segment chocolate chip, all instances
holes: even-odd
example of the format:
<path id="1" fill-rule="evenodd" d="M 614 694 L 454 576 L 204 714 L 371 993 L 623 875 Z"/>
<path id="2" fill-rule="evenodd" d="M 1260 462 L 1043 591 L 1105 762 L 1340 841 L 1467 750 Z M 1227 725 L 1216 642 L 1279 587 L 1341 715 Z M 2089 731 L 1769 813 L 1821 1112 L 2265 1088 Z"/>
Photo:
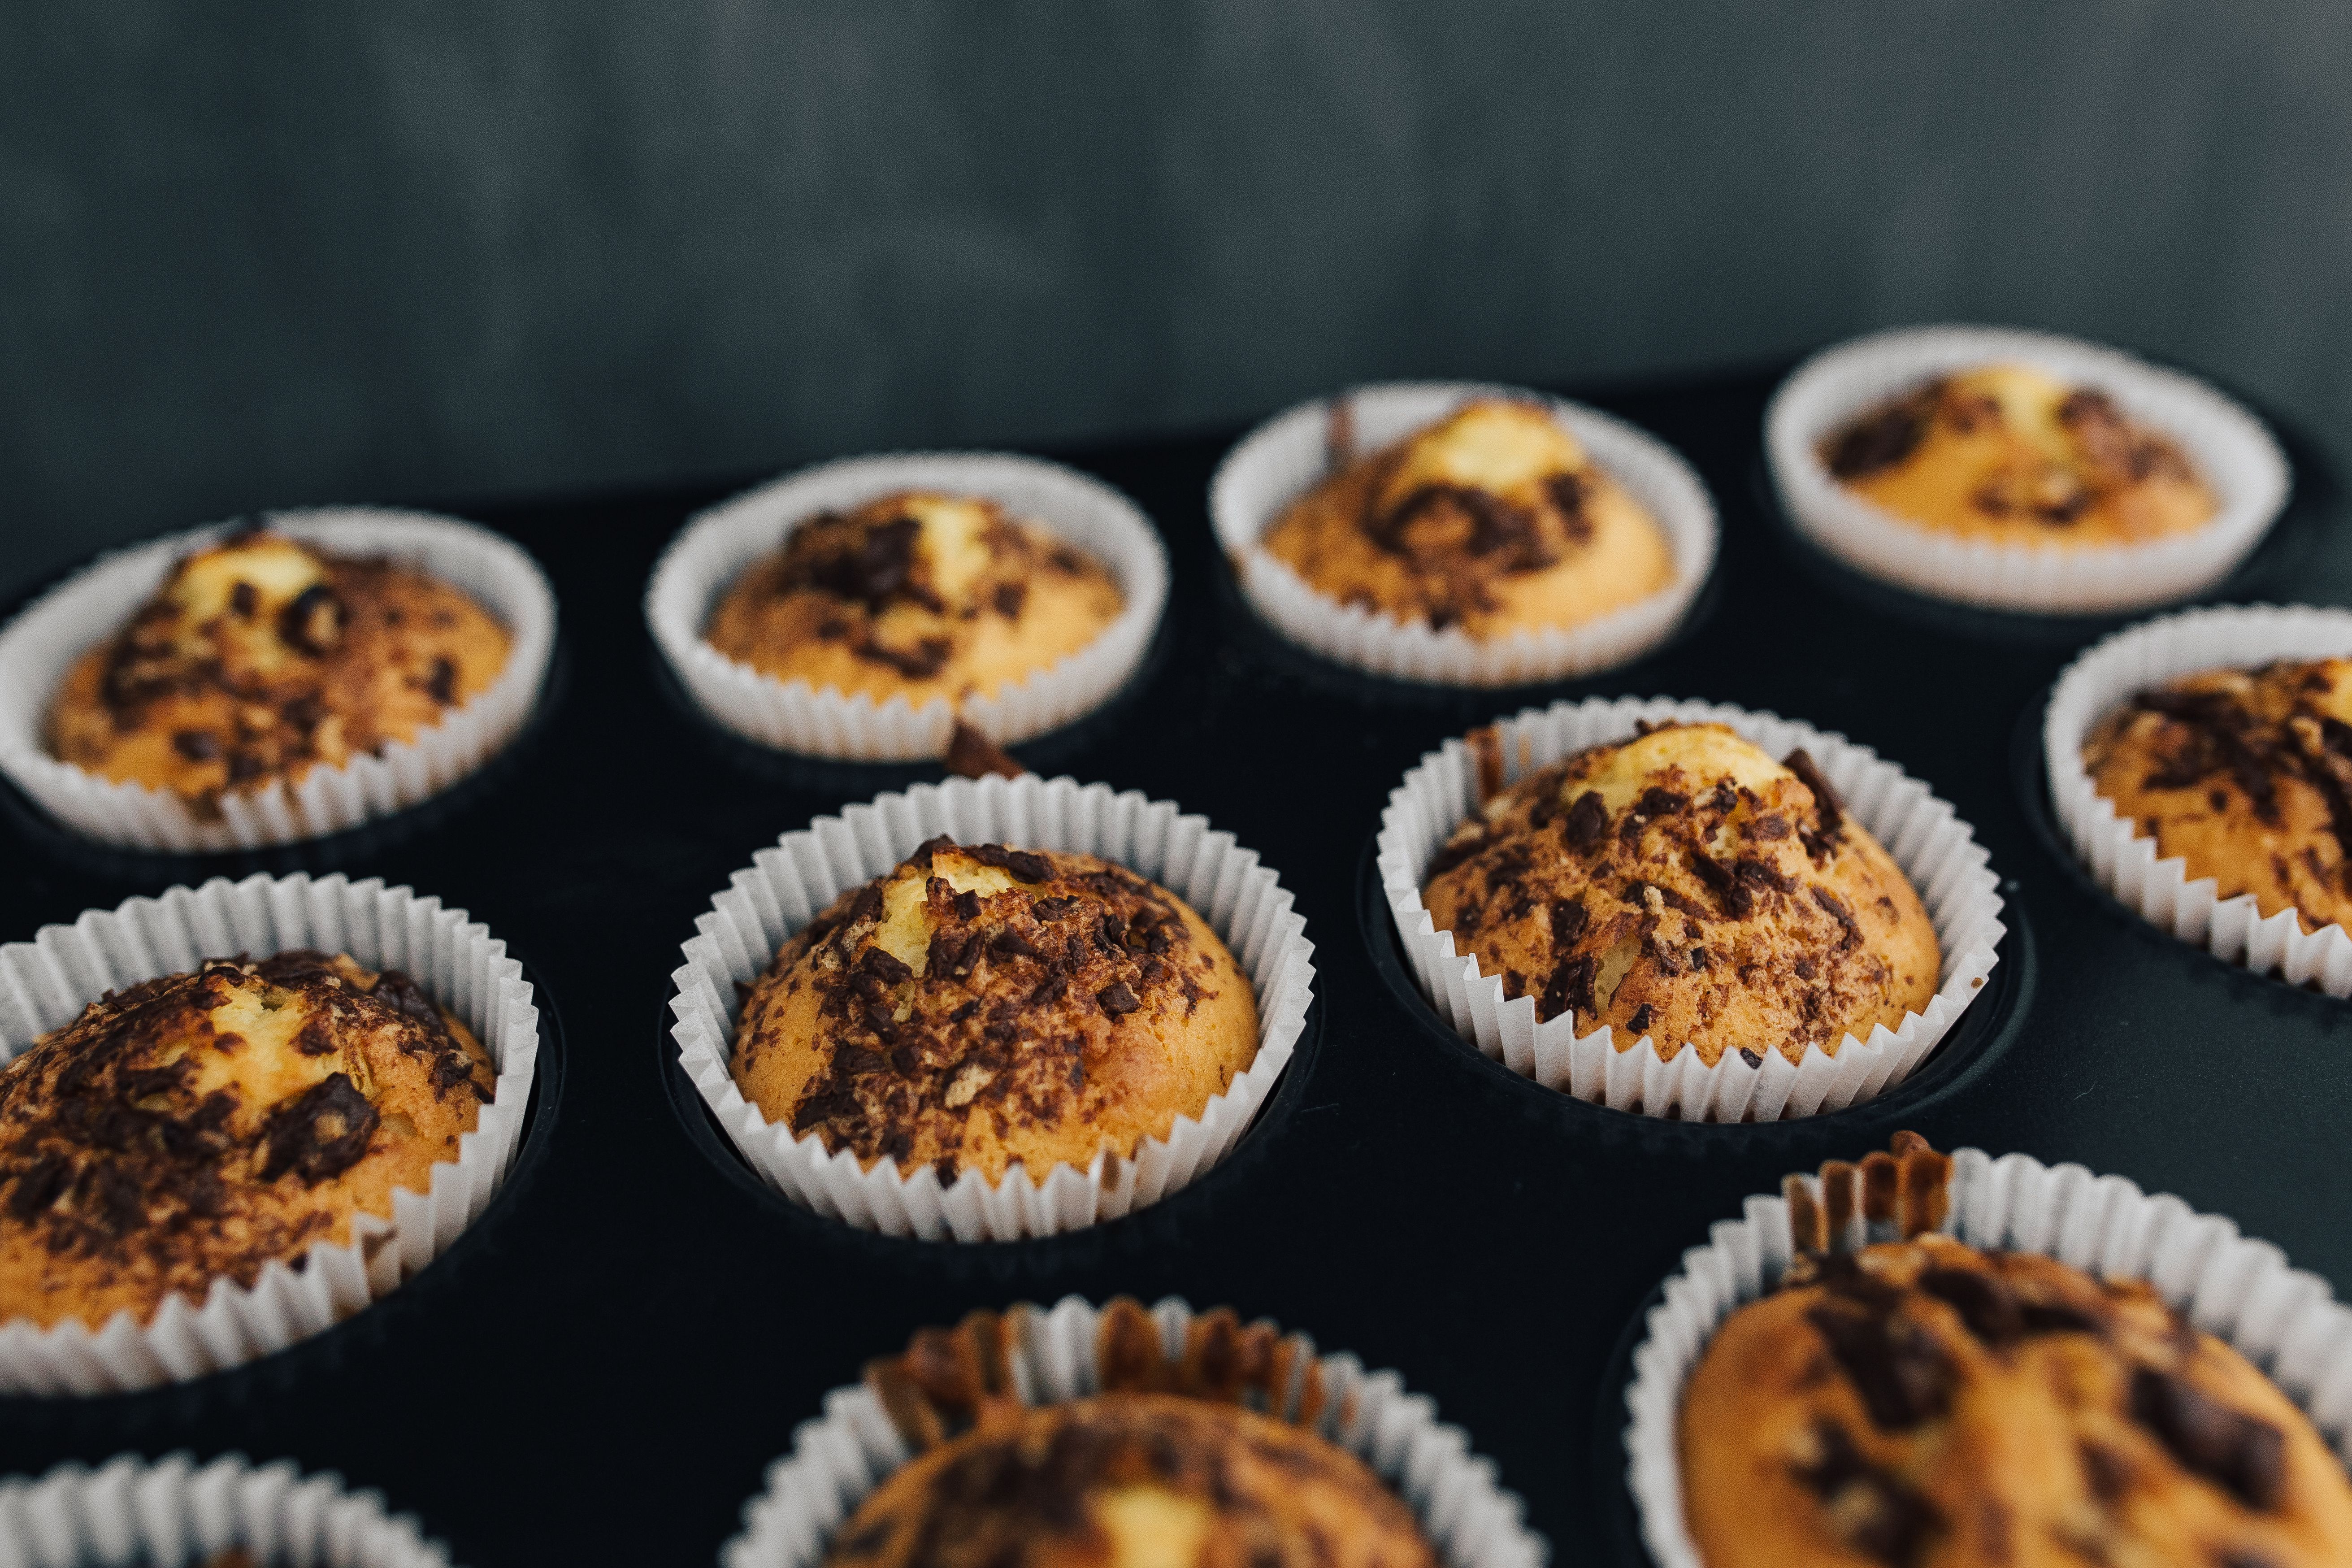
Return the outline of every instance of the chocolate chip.
<path id="1" fill-rule="evenodd" d="M 982 911 L 982 899 L 976 891 L 967 890 L 957 895 L 952 903 L 953 912 L 960 920 L 970 921 L 978 919 Z"/>
<path id="2" fill-rule="evenodd" d="M 1654 1016 L 1654 1008 L 1649 1003 L 1643 1003 L 1627 1020 L 1626 1028 L 1629 1034 L 1638 1037 L 1650 1028 Z"/>
<path id="3" fill-rule="evenodd" d="M 1928 1539 L 1942 1528 L 1942 1517 L 1931 1502 L 1898 1476 L 1872 1464 L 1861 1453 L 1849 1435 L 1833 1422 L 1822 1421 L 1814 1428 L 1820 1458 L 1815 1462 L 1796 1468 L 1796 1478 L 1823 1501 L 1855 1550 L 1892 1568 L 1913 1568 Z"/>
<path id="4" fill-rule="evenodd" d="M 944 666 L 952 649 L 951 640 L 942 637 L 924 637 L 911 649 L 894 648 L 870 640 L 860 644 L 852 650 L 855 657 L 888 667 L 911 680 L 927 679 L 936 675 Z"/>
<path id="5" fill-rule="evenodd" d="M 204 730 L 184 730 L 173 732 L 173 747 L 184 759 L 196 763 L 213 761 L 219 755 L 219 744 L 215 736 Z"/>
<path id="6" fill-rule="evenodd" d="M 2070 1332 L 2100 1333 L 2105 1326 L 2097 1316 L 2083 1309 L 2061 1302 L 2027 1302 L 2021 1303 L 2021 1317 L 2025 1332 L 2032 1335 Z"/>
<path id="7" fill-rule="evenodd" d="M 1045 1007 L 1058 1002 L 1066 992 L 1068 982 L 1066 974 L 1057 973 L 1049 976 L 1029 995 L 1028 1005 L 1034 1007 Z"/>
<path id="8" fill-rule="evenodd" d="M 1586 503 L 1592 492 L 1582 475 L 1573 473 L 1560 473 L 1544 481 L 1546 492 L 1559 511 L 1570 540 L 1579 543 L 1589 542 L 1594 532 L 1593 523 L 1586 510 Z"/>
<path id="9" fill-rule="evenodd" d="M 1836 792 L 1806 750 L 1798 747 L 1782 759 L 1783 764 L 1803 783 L 1813 796 L 1817 811 L 1820 835 L 1824 840 L 1834 839 L 1843 823 L 1843 804 Z"/>
<path id="10" fill-rule="evenodd" d="M 457 670 L 456 664 L 447 657 L 436 657 L 425 689 L 436 703 L 445 706 L 452 704 L 456 700 L 456 684 Z"/>
<path id="11" fill-rule="evenodd" d="M 1593 989 L 1598 969 L 1597 960 L 1589 954 L 1564 958 L 1552 973 L 1538 1001 L 1538 1021 L 1546 1021 L 1573 1010 L 1580 1018 L 1590 1023 L 1591 1014 L 1596 1011 Z"/>
<path id="12" fill-rule="evenodd" d="M 1117 1016 L 1135 1012 L 1140 1007 L 1140 1002 L 1129 985 L 1124 982 L 1116 982 L 1097 994 L 1097 1004 L 1105 1013 Z"/>
<path id="13" fill-rule="evenodd" d="M 2093 1495 L 2103 1502 L 2113 1504 L 2129 1489 L 2134 1477 L 2132 1467 L 2126 1458 L 2105 1446 L 2084 1440 L 2078 1442 L 2078 1454 L 2087 1485 Z"/>
<path id="14" fill-rule="evenodd" d="M 968 847 L 966 853 L 979 862 L 1003 869 L 1016 879 L 1033 884 L 1049 880 L 1053 874 L 1051 863 L 1042 855 L 1024 850 L 1009 850 L 1001 846 L 985 844 Z"/>
<path id="15" fill-rule="evenodd" d="M 339 1071 L 274 1109 L 264 1127 L 265 1157 L 257 1176 L 267 1183 L 292 1171 L 312 1186 L 350 1168 L 362 1157 L 381 1118 L 346 1074 Z"/>
<path id="16" fill-rule="evenodd" d="M 1024 765 L 982 731 L 958 719 L 953 728 L 943 763 L 948 772 L 956 776 L 974 779 L 988 776 L 1018 777 L 1027 771 Z"/>
<path id="17" fill-rule="evenodd" d="M 241 618 L 251 619 L 257 606 L 257 591 L 252 583 L 240 580 L 234 584 L 230 595 L 231 609 Z"/>
<path id="18" fill-rule="evenodd" d="M 2023 1318 L 2014 1293 L 1992 1275 L 1972 1269 L 1932 1268 L 1925 1271 L 1916 1281 L 1919 1289 L 1952 1306 L 1970 1332 L 1981 1342 L 1996 1348 L 2014 1342 L 2025 1333 Z"/>
<path id="19" fill-rule="evenodd" d="M 875 977 L 886 985 L 897 985 L 913 977 L 913 970 L 906 963 L 878 945 L 867 948 L 860 958 L 859 968 Z"/>
<path id="20" fill-rule="evenodd" d="M 2250 1509 L 2267 1511 L 2278 1505 L 2284 1480 L 2284 1436 L 2273 1424 L 2231 1408 L 2178 1376 L 2143 1367 L 2133 1373 L 2129 1398 L 2132 1417 L 2157 1436 L 2181 1467 L 2223 1489 Z"/>
<path id="21" fill-rule="evenodd" d="M 949 835 L 938 835 L 922 842 L 909 855 L 904 864 L 919 868 L 929 869 L 937 851 L 957 847 L 956 841 Z"/>
<path id="22" fill-rule="evenodd" d="M 997 585 L 992 594 L 992 603 L 998 613 L 1010 619 L 1017 619 L 1021 615 L 1026 597 L 1026 585 L 1017 582 L 1005 582 Z"/>
<path id="23" fill-rule="evenodd" d="M 240 783 L 261 775 L 268 771 L 268 764 L 260 755 L 240 749 L 232 751 L 228 758 L 227 777 L 231 784 Z"/>
<path id="24" fill-rule="evenodd" d="M 1822 451 L 1822 460 L 1833 477 L 1847 481 L 1899 465 L 1918 447 L 1931 423 L 1943 385 L 1941 379 L 1864 415 L 1833 435 Z"/>
<path id="25" fill-rule="evenodd" d="M 18 1221 L 29 1221 L 52 1206 L 64 1191 L 72 1174 L 72 1163 L 63 1155 L 54 1152 L 42 1155 L 17 1176 L 16 1185 L 9 1197 L 8 1211 Z"/>
<path id="26" fill-rule="evenodd" d="M 1032 912 L 1040 921 L 1053 921 L 1067 918 L 1081 907 L 1083 900 L 1074 896 L 1055 896 L 1036 900 L 1032 906 Z"/>
<path id="27" fill-rule="evenodd" d="M 1753 1047 L 1740 1047 L 1738 1053 L 1750 1068 L 1760 1068 L 1764 1059 L 1762 1055 Z"/>
<path id="28" fill-rule="evenodd" d="M 968 972 L 970 952 L 975 943 L 972 935 L 942 930 L 933 933 L 927 950 L 926 973 L 929 976 L 960 975 Z"/>
<path id="29" fill-rule="evenodd" d="M 1002 959 L 1024 958 L 1038 959 L 1041 955 L 1032 943 L 1019 931 L 1009 926 L 998 931 L 989 941 L 989 952 Z"/>
<path id="30" fill-rule="evenodd" d="M 1886 1431 L 1905 1431 L 1944 1415 L 1949 1408 L 1953 1371 L 1938 1342 L 1922 1327 L 1890 1316 L 1868 1315 L 1821 1304 L 1808 1310 L 1807 1319 L 1823 1337 L 1832 1358 L 1855 1388 L 1874 1425 Z"/>
<path id="31" fill-rule="evenodd" d="M 1652 817 L 1674 815 L 1686 808 L 1690 803 L 1689 795 L 1660 786 L 1651 786 L 1640 798 L 1635 809 L 1642 815 Z"/>
<path id="32" fill-rule="evenodd" d="M 1564 948 L 1575 942 L 1590 924 L 1590 912 L 1581 900 L 1570 899 L 1554 901 L 1549 908 L 1549 929 L 1554 948 Z"/>
<path id="33" fill-rule="evenodd" d="M 1599 841 L 1606 828 L 1609 814 L 1598 792 L 1587 790 L 1570 805 L 1563 822 L 1563 836 L 1570 847 L 1580 849 L 1588 848 Z"/>
<path id="34" fill-rule="evenodd" d="M 284 606 L 278 618 L 277 628 L 280 640 L 297 650 L 316 657 L 331 652 L 341 640 L 346 614 L 342 601 L 327 584 L 312 584 Z"/>
<path id="35" fill-rule="evenodd" d="M 448 1034 L 446 1019 L 432 999 L 410 975 L 399 969 L 387 969 L 380 973 L 371 994 L 400 1015 L 417 1024 L 432 1037 L 446 1037 Z"/>

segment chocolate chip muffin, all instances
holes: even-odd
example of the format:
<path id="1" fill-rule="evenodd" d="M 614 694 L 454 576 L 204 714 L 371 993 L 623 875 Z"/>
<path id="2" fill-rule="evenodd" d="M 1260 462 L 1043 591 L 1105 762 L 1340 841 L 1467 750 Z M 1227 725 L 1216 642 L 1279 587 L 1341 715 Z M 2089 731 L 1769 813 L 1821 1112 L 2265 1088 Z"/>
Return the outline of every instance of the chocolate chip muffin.
<path id="1" fill-rule="evenodd" d="M 2352 917 L 2352 658 L 2276 662 L 2251 670 L 2215 670 L 2191 675 L 2139 694 L 2096 725 L 2083 749 L 2083 761 L 2099 794 L 2156 842 L 2160 858 L 2185 858 L 2189 879 L 2214 879 L 2221 900 L 2251 894 L 2265 918 L 2292 908 L 2308 932 Z"/>
<path id="2" fill-rule="evenodd" d="M 2138 543 L 2200 528 L 2216 516 L 2217 501 L 2176 441 L 2127 417 L 2108 395 L 2093 388 L 2071 388 L 2026 365 L 2000 364 L 1940 376 L 1858 416 L 1822 440 L 1819 453 L 1831 474 L 1851 491 L 1902 521 L 1928 530 L 1989 544 L 2038 548 L 2079 548 Z"/>
<path id="3" fill-rule="evenodd" d="M 469 595 L 415 569 L 385 560 L 341 558 L 265 530 L 238 535 L 188 555 L 120 634 L 87 652 L 70 669 L 48 712 L 48 744 L 58 758 L 103 777 L 169 791 L 200 806 L 228 792 L 250 792 L 412 740 L 497 680 L 510 649 L 509 630 Z"/>
<path id="4" fill-rule="evenodd" d="M 1848 1033 L 1862 1038 L 1925 1007 L 1940 978 L 1937 936 L 1917 896 L 1891 856 L 1849 815 L 1812 760 L 1800 750 L 1779 763 L 1724 725 L 1670 723 L 1565 758 L 1496 793 L 1448 838 L 1430 866 L 1423 896 L 1438 930 L 1453 931 L 1455 952 L 1475 954 L 1482 974 L 1501 976 L 1507 998 L 1534 995 L 1539 1022 L 1572 1013 L 1580 1037 L 1607 1023 L 1623 1049 L 1646 1035 L 1669 1060 L 1687 1041 L 1709 1067 L 1735 1049 L 1758 1065 L 1772 1050 L 1796 1065 L 1812 1045 L 1833 1054 Z"/>
<path id="5" fill-rule="evenodd" d="M 2096 1279 L 2043 1256 L 1982 1252 L 1934 1234 L 1836 1257 L 1801 1256 L 1778 1290 L 1729 1317 L 1695 1370 L 1681 1405 L 1679 1447 L 1688 1525 L 1706 1568 L 1948 1568 L 2076 1564 L 2307 1568 L 2352 1562 L 2352 1484 L 2303 1413 L 2236 1351 L 2192 1327 L 2144 1282 Z"/>
<path id="6" fill-rule="evenodd" d="M 1099 561 L 984 499 L 909 491 L 884 496 L 844 514 L 824 513 L 795 527 L 778 550 L 746 571 L 722 595 L 703 634 L 717 650 L 769 676 L 884 701 L 902 695 L 912 705 L 992 694 L 1087 647 L 1119 616 L 1124 602 L 1120 588 Z"/>
<path id="7" fill-rule="evenodd" d="M 315 1243 L 348 1244 L 354 1214 L 390 1217 L 394 1188 L 428 1189 L 432 1165 L 454 1158 L 496 1085 L 490 1060 L 470 1033 L 399 970 L 371 973 L 347 956 L 293 950 L 261 961 L 219 960 L 105 996 L 0 1068 L 0 1321 L 26 1318 L 44 1328 L 72 1318 L 95 1327 L 124 1310 L 143 1322 L 173 1292 L 199 1305 L 215 1279 L 251 1286 L 268 1262 L 297 1260 Z"/>
<path id="8" fill-rule="evenodd" d="M 1181 898 L 1137 875 L 1089 855 L 958 845 L 943 837 L 925 843 L 893 871 L 845 894 L 783 945 L 744 1002 L 730 1066 L 738 1086 L 771 1120 L 871 1163 L 890 1157 L 904 1173 L 929 1163 L 946 1183 L 974 1170 L 994 1184 L 1018 1161 L 1036 1182 L 1060 1162 L 1085 1169 L 1099 1151 L 1125 1158 L 1145 1136 L 1164 1136 L 1178 1114 L 1196 1114 L 1255 1058 L 1259 1027 L 1253 987 L 1216 933 Z"/>
<path id="9" fill-rule="evenodd" d="M 1265 536 L 1264 546 L 1320 593 L 1350 605 L 1439 630 L 1457 626 L 1479 640 L 1587 622 L 1664 590 L 1673 579 L 1673 556 L 1661 527 L 1611 476 L 1600 469 L 1546 407 L 1528 402 L 1487 397 L 1472 402 L 1444 421 L 1344 466 L 1289 507 Z"/>
<path id="10" fill-rule="evenodd" d="M 829 1568 L 1059 1568 L 1080 1563 L 1114 1568 L 1436 1568 L 1412 1511 L 1359 1458 L 1305 1428 L 1324 1407 L 1318 1368 L 1265 1324 L 1241 1326 L 1228 1309 L 1191 1319 L 1181 1355 L 1169 1356 L 1157 1323 L 1132 1300 L 1107 1306 L 1097 1326 L 1098 1394 L 1035 1407 L 1024 1405 L 1006 1374 L 1010 1319 L 977 1312 L 956 1331 L 923 1330 L 905 1354 L 873 1363 L 866 1378 L 916 1458 L 881 1482 L 835 1533 L 825 1554 Z"/>

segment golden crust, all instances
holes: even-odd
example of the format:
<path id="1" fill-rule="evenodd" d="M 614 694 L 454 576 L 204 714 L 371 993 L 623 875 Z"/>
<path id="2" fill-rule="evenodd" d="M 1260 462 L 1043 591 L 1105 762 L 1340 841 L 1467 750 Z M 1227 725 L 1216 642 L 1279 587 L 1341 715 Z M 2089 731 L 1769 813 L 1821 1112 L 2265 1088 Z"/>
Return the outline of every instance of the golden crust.
<path id="1" fill-rule="evenodd" d="M 1125 601 L 1115 580 L 1098 561 L 1035 526 L 1012 518 L 990 500 L 903 491 L 880 498 L 845 514 L 823 514 L 796 527 L 779 549 L 747 570 L 719 599 L 703 635 L 717 650 L 769 676 L 881 700 L 902 695 L 912 704 L 989 695 L 1089 646 L 1118 617 Z"/>
<path id="2" fill-rule="evenodd" d="M 1991 544 L 2033 548 L 2087 548 L 2140 542 L 2194 530 L 2212 521 L 2219 504 L 2175 441 L 2124 416 L 2110 398 L 2093 389 L 2071 389 L 2023 365 L 1995 365 L 1938 378 L 1857 416 L 1822 442 L 1822 460 L 1846 488 L 1897 518 L 1929 530 Z"/>
<path id="3" fill-rule="evenodd" d="M 1679 1443 L 1688 1525 L 1707 1568 L 2078 1568 L 2082 1564 L 2246 1564 L 2301 1568 L 2352 1562 L 2352 1484 L 2303 1414 L 2236 1351 L 2188 1325 L 2143 1283 L 2097 1280 L 2045 1257 L 1979 1251 L 1934 1234 L 1832 1259 L 1801 1258 L 1780 1290 L 1737 1311 L 1716 1334 L 1683 1397 Z"/>
<path id="4" fill-rule="evenodd" d="M 932 1163 L 945 1180 L 974 1169 L 994 1183 L 1017 1160 L 1038 1181 L 1057 1162 L 1086 1168 L 1099 1150 L 1124 1158 L 1144 1136 L 1165 1135 L 1178 1113 L 1195 1115 L 1255 1058 L 1258 1023 L 1252 985 L 1217 935 L 1181 898 L 1094 856 L 957 846 L 943 837 L 925 844 L 894 871 L 846 894 L 784 944 L 746 999 L 731 1062 L 734 1079 L 770 1119 L 856 1153 L 866 1165 L 890 1156 L 904 1173 Z"/>
<path id="5" fill-rule="evenodd" d="M 1538 405 L 1498 398 L 1474 402 L 1445 420 L 1344 467 L 1293 504 L 1265 536 L 1265 547 L 1319 592 L 1343 602 L 1440 629 L 1455 625 L 1480 640 L 1580 624 L 1659 592 L 1673 580 L 1672 554 L 1658 524 Z"/>
<path id="6" fill-rule="evenodd" d="M 1435 1559 L 1409 1510 L 1359 1458 L 1316 1435 L 1243 1407 L 1162 1394 L 1113 1393 L 1033 1408 L 992 1408 L 974 1430 L 918 1457 L 882 1481 L 835 1534 L 824 1561 L 835 1568 L 1433 1568 Z"/>
<path id="7" fill-rule="evenodd" d="M 1596 747 L 1540 770 L 1492 798 L 1449 838 L 1429 870 L 1424 898 L 1438 930 L 1454 931 L 1456 951 L 1475 953 L 1483 974 L 1502 976 L 1507 996 L 1536 995 L 1539 1020 L 1573 1010 L 1579 1035 L 1609 1023 L 1625 1049 L 1646 1033 L 1668 1058 L 1687 1040 L 1710 1067 L 1727 1050 L 1778 1050 L 1793 1064 L 1814 1044 L 1833 1054 L 1847 1032 L 1865 1039 L 1877 1023 L 1894 1027 L 1934 995 L 1941 967 L 1935 931 L 1916 892 L 1885 850 L 1843 811 L 1829 785 L 1801 751 L 1780 764 L 1724 726 L 1668 724 L 1622 743 Z"/>
<path id="8" fill-rule="evenodd" d="M 410 740 L 495 682 L 511 646 L 507 629 L 465 593 L 414 570 L 383 561 L 334 558 L 279 535 L 257 531 L 190 554 L 122 631 L 77 659 L 50 707 L 47 742 L 58 758 L 106 778 L 171 791 L 194 803 L 214 802 L 226 791 L 250 792 Z"/>
<path id="9" fill-rule="evenodd" d="M 291 1261 L 318 1241 L 348 1245 L 353 1214 L 390 1216 L 394 1187 L 426 1190 L 434 1163 L 453 1159 L 496 1082 L 488 1058 L 468 1031 L 397 970 L 371 974 L 347 957 L 297 950 L 257 962 L 220 960 L 106 996 L 0 1068 L 0 1322 L 26 1317 L 44 1328 L 70 1318 L 96 1326 L 126 1309 L 142 1322 L 174 1291 L 200 1305 L 215 1278 L 250 1286 L 270 1260 Z"/>

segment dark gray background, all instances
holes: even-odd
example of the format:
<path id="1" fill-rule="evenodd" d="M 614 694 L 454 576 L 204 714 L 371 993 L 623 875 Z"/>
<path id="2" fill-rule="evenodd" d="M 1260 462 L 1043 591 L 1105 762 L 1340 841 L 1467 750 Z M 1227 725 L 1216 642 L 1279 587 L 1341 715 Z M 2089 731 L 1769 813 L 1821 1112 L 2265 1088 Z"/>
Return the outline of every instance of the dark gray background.
<path id="1" fill-rule="evenodd" d="M 446 500 L 743 474 L 845 451 L 916 444 L 1085 440 L 1229 422 L 1350 379 L 1440 373 L 1592 384 L 1759 361 L 1882 323 L 1943 318 L 2051 325 L 2198 364 L 2286 410 L 2340 452 L 2352 405 L 2352 9 L 2328 0 L 2143 0 L 1456 5 L 1260 0 L 1125 5 L 919 0 L 291 4 L 212 7 L 162 0 L 40 0 L 0 15 L 0 595 L 106 543 L 259 506 L 334 500 Z"/>

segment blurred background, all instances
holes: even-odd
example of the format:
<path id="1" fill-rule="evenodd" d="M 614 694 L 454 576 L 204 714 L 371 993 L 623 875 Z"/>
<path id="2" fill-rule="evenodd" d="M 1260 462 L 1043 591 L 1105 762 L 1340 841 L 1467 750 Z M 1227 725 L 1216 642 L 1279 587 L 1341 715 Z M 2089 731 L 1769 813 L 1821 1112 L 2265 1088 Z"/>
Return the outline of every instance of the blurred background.
<path id="1" fill-rule="evenodd" d="M 727 480 L 847 451 L 934 444 L 1075 444 L 1229 425 L 1352 379 L 1444 374 L 1591 388 L 1769 363 L 1878 324 L 1944 319 L 2051 326 L 2189 363 L 2279 409 L 2341 458 L 2352 426 L 2352 9 L 2330 0 L 1659 1 L 1637 6 L 1172 0 L 1140 5 L 703 0 L 504 7 L 432 0 L 200 7 L 161 0 L 43 0 L 0 16 L 0 598 L 108 544 L 259 507 L 344 500 L 434 503 Z"/>

